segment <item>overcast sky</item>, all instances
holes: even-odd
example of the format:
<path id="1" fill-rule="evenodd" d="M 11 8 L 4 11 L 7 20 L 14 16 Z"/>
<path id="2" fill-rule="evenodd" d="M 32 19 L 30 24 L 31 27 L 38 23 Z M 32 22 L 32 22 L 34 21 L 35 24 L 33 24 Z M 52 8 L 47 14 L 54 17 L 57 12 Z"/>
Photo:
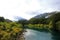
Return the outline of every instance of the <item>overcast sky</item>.
<path id="1" fill-rule="evenodd" d="M 34 16 L 40 13 L 49 12 L 55 11 L 59 11 L 60 9 L 60 0 L 0 0 L 0 16 L 2 16 L 11 20 L 14 20 L 14 17 L 18 16 L 21 17 L 28 19 L 29 19 Z"/>

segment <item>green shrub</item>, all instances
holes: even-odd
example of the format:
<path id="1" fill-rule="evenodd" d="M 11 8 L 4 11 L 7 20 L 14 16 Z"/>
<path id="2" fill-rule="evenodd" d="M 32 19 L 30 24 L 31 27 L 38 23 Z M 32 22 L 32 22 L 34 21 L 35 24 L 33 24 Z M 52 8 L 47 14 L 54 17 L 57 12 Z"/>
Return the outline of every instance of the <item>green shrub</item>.
<path id="1" fill-rule="evenodd" d="M 20 24 L 18 24 L 14 22 L 8 22 L 10 23 L 4 22 L 0 22 L 0 40 L 15 40 L 17 36 L 17 34 L 21 32 L 23 29 L 22 30 L 22 25 Z"/>

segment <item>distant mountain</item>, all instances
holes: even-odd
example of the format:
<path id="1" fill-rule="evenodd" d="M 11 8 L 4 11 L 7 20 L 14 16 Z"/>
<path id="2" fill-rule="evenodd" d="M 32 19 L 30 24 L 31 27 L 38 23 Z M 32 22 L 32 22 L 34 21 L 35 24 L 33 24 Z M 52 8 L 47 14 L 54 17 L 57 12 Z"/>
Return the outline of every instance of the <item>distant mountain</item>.
<path id="1" fill-rule="evenodd" d="M 50 13 L 45 13 L 37 15 L 34 17 L 32 18 L 47 18 L 52 15 L 56 13 L 57 12 L 52 12 Z"/>
<path id="2" fill-rule="evenodd" d="M 26 19 L 19 16 L 15 16 L 14 18 L 16 21 L 21 20 L 26 20 Z"/>
<path id="3" fill-rule="evenodd" d="M 4 20 L 7 22 L 13 22 L 11 20 L 7 19 Z"/>
<path id="4" fill-rule="evenodd" d="M 45 18 L 48 14 L 49 13 L 42 13 L 44 14 L 40 14 L 34 17 L 35 18 L 43 18 L 41 17 Z"/>

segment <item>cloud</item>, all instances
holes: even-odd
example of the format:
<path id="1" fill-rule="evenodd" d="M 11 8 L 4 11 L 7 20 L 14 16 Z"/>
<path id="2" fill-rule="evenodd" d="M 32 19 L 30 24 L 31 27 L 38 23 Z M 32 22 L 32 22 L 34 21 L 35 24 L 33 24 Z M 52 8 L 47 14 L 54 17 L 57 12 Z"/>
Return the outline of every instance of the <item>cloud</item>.
<path id="1" fill-rule="evenodd" d="M 60 10 L 59 6 L 60 8 L 60 0 L 38 0 L 41 7 L 41 10 L 44 12 L 56 11 Z"/>
<path id="2" fill-rule="evenodd" d="M 58 0 L 0 0 L 0 16 L 5 16 L 3 17 L 7 18 L 11 20 L 14 20 L 14 16 L 19 16 L 24 18 L 29 19 L 34 16 L 38 14 L 39 13 L 49 12 L 53 11 L 60 10 L 59 6 L 60 8 L 60 1 Z M 35 14 L 35 12 L 36 12 L 36 13 Z M 32 15 L 31 16 L 31 14 L 32 14 Z"/>

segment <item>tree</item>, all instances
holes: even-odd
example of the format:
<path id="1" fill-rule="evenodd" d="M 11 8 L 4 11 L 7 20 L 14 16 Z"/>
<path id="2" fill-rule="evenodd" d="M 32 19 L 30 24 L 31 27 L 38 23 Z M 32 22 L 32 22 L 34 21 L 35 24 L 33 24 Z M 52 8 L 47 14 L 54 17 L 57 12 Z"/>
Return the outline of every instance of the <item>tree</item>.
<path id="1" fill-rule="evenodd" d="M 5 21 L 4 17 L 0 17 L 0 22 L 4 22 Z"/>
<path id="2" fill-rule="evenodd" d="M 21 24 L 22 24 L 23 28 L 25 28 L 25 25 L 29 23 L 28 22 L 27 20 L 18 20 L 17 22 Z"/>
<path id="3" fill-rule="evenodd" d="M 45 18 L 31 18 L 29 21 L 29 23 L 34 24 L 45 24 L 46 20 Z"/>
<path id="4" fill-rule="evenodd" d="M 60 12 L 55 12 L 55 14 L 51 15 L 49 19 L 50 19 L 51 22 L 52 20 L 53 28 L 53 29 L 57 31 L 58 30 L 56 24 L 59 20 L 60 22 Z"/>

